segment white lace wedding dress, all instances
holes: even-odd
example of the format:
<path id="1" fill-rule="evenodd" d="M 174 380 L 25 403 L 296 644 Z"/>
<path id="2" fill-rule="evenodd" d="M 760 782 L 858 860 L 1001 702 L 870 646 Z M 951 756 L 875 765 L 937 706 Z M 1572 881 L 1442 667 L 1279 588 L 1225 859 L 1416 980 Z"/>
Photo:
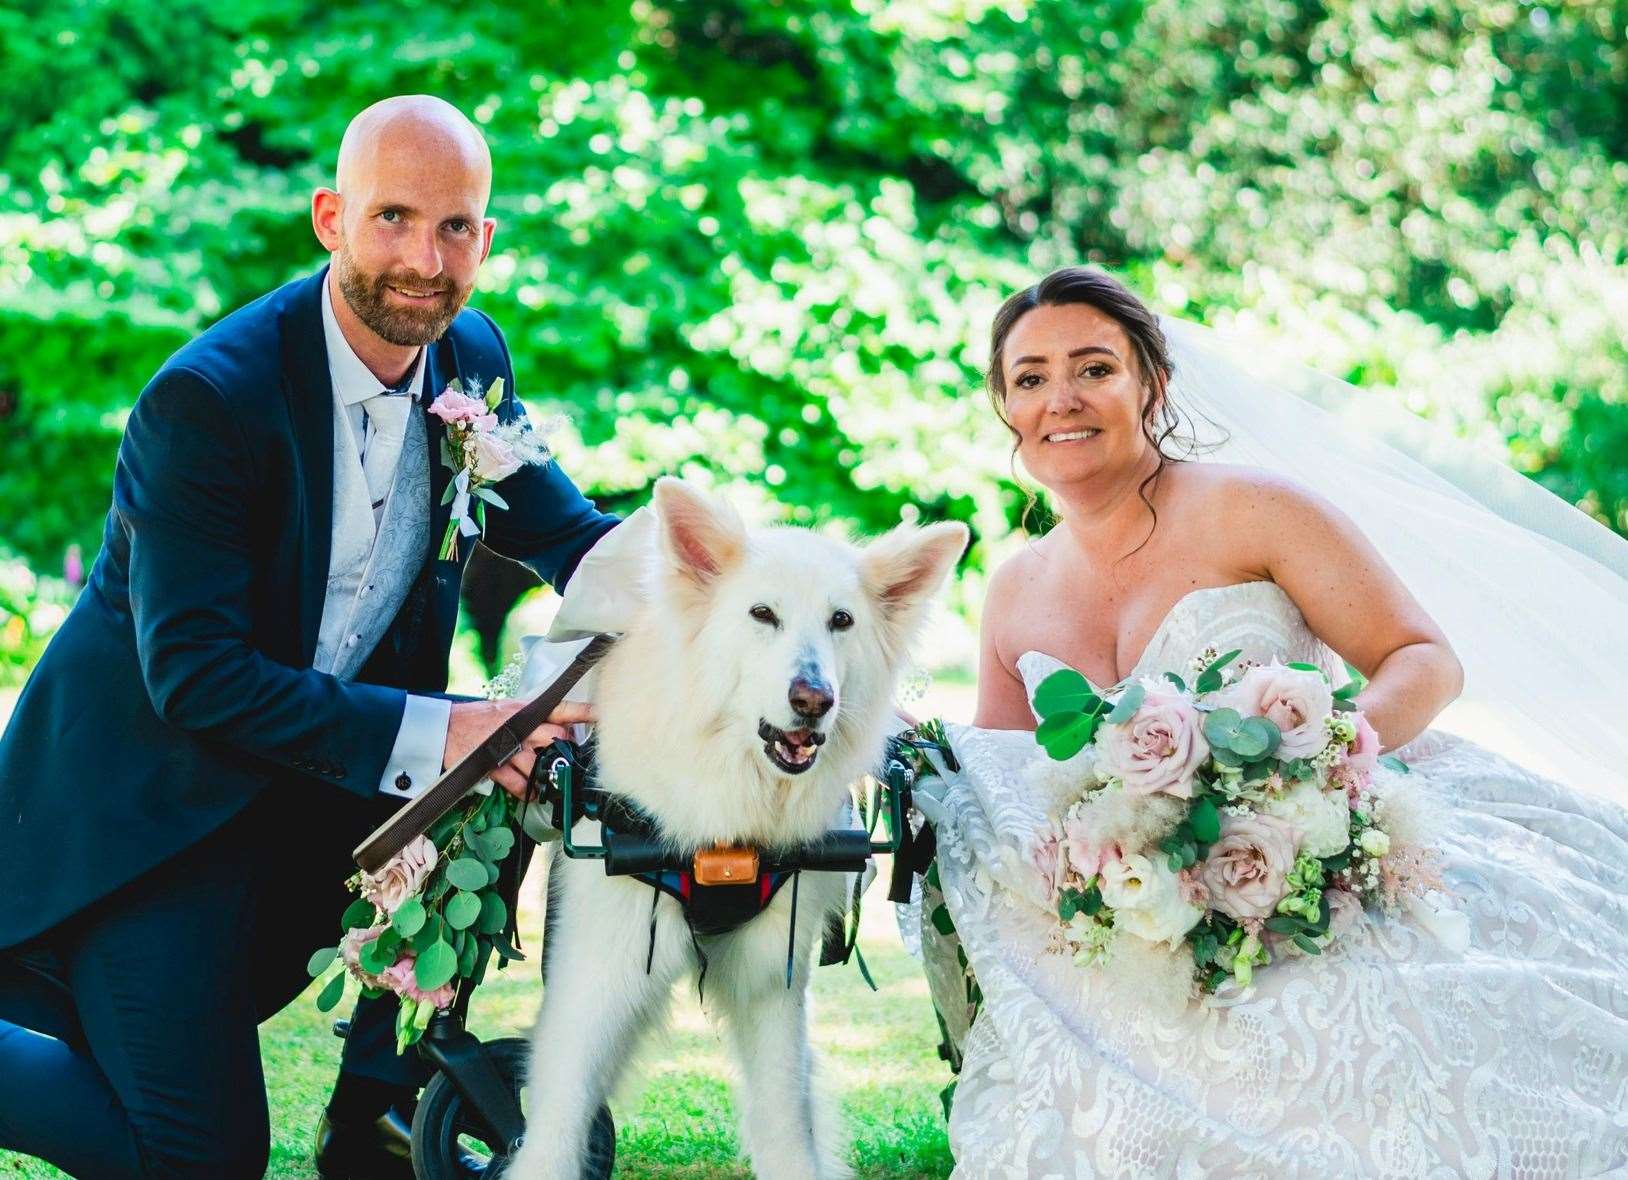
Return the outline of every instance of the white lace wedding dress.
<path id="1" fill-rule="evenodd" d="M 961 764 L 922 805 L 937 828 L 941 891 L 984 1000 L 969 1033 L 949 1125 L 958 1177 L 1082 1177 L 1577 1177 L 1628 1172 L 1628 811 L 1534 775 L 1473 743 L 1431 730 L 1399 752 L 1439 807 L 1443 875 L 1469 925 L 1469 948 L 1456 951 L 1408 917 L 1365 919 L 1320 958 L 1300 956 L 1258 972 L 1255 989 L 1160 1012 L 1113 998 L 1092 975 L 1046 947 L 1053 920 L 1025 854 L 1044 817 L 1022 787 L 1024 766 L 1040 754 L 1031 734 L 951 726 L 950 739 Z M 1243 649 L 1247 658 L 1339 664 L 1311 633 L 1287 594 L 1269 582 L 1190 593 L 1168 614 L 1136 666 L 1135 675 L 1182 669 L 1207 644 Z M 954 944 L 924 922 L 928 978 L 953 1035 L 965 1029 L 969 1008 Z M 1060 664 L 1033 652 L 1019 664 L 1031 686 Z"/>

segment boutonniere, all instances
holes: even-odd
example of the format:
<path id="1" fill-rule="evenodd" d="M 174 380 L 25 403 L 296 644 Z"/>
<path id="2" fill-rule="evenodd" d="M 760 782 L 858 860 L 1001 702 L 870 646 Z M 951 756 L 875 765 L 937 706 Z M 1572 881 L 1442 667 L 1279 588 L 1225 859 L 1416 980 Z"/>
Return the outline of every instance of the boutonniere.
<path id="1" fill-rule="evenodd" d="M 440 503 L 453 505 L 439 555 L 442 560 L 456 559 L 458 537 L 484 535 L 483 503 L 505 510 L 508 505 L 492 487 L 529 464 L 546 464 L 553 457 L 545 440 L 522 419 L 502 425 L 496 411 L 503 397 L 504 379 L 500 377 L 483 393 L 479 381 L 471 381 L 467 388 L 455 378 L 433 402 L 428 410 L 446 424 L 441 444 L 441 459 L 453 474 Z"/>

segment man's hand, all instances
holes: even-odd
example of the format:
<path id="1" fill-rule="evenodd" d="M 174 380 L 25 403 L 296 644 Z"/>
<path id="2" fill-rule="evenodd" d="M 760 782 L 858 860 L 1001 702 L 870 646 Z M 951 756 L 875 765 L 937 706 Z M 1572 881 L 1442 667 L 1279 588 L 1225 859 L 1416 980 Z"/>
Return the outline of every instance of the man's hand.
<path id="1" fill-rule="evenodd" d="M 522 748 L 509 760 L 491 772 L 489 777 L 499 786 L 517 799 L 525 799 L 530 775 L 538 752 L 555 740 L 569 736 L 566 727 L 574 723 L 594 721 L 590 705 L 574 702 L 564 702 L 551 713 L 550 718 L 522 739 Z M 443 770 L 455 765 L 480 745 L 504 722 L 527 703 L 521 700 L 504 699 L 493 701 L 457 702 L 452 705 L 443 759 Z"/>

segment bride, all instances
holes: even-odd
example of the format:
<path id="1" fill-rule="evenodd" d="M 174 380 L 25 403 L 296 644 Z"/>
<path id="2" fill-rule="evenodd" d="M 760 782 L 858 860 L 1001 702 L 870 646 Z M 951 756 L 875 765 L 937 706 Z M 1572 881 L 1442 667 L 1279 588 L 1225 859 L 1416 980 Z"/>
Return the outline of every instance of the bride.
<path id="1" fill-rule="evenodd" d="M 1011 298 L 994 321 L 989 389 L 1026 470 L 1050 492 L 1061 522 L 994 573 L 984 610 L 976 725 L 947 727 L 956 760 L 920 805 L 938 830 L 938 871 L 929 880 L 923 938 L 936 1001 L 963 1059 L 949 1126 L 959 1176 L 1586 1177 L 1628 1168 L 1628 697 L 1628 545 L 1519 478 L 1391 427 L 1350 423 L 1348 388 L 1303 372 L 1269 379 L 1195 326 L 1160 322 L 1125 287 L 1100 273 L 1070 268 Z M 1429 803 L 1448 903 L 1396 915 L 1366 914 L 1321 956 L 1288 958 L 1256 974 L 1254 986 L 1164 1005 L 1141 998 L 1050 948 L 1056 918 L 1029 858 L 1046 825 L 1029 697 L 1043 677 L 1066 664 L 1102 690 L 1133 677 L 1182 669 L 1212 644 L 1256 661 L 1313 662 L 1343 681 L 1345 660 L 1369 679 L 1357 702 Z M 1490 736 L 1500 752 L 1447 732 L 1447 723 Z M 1206 447 L 1190 428 L 1195 418 L 1219 433 Z"/>

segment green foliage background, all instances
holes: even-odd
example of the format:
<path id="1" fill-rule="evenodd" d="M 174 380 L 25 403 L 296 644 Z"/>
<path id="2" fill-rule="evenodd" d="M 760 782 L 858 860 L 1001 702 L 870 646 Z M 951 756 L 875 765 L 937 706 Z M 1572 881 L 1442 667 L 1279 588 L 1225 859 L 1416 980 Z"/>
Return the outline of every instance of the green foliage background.
<path id="1" fill-rule="evenodd" d="M 166 354 L 220 315 L 321 262 L 306 211 L 352 113 L 389 93 L 428 91 L 451 99 L 481 123 L 494 147 L 499 238 L 475 297 L 507 330 L 527 400 L 572 419 L 561 448 L 577 480 L 625 508 L 662 472 L 702 472 L 757 488 L 790 518 L 880 528 L 914 513 L 970 519 L 984 539 L 1006 533 L 1024 505 L 979 382 L 988 322 L 1000 299 L 1054 265 L 1089 259 L 1120 271 L 1161 310 L 1265 333 L 1289 353 L 1375 388 L 1400 390 L 1411 408 L 1505 451 L 1512 463 L 1620 530 L 1628 532 L 1628 38 L 1628 0 L 1149 0 L 765 0 L 447 5 L 407 1 L 2 0 L 0 87 L 0 545 L 53 573 L 71 541 L 93 556 L 124 412 Z"/>

